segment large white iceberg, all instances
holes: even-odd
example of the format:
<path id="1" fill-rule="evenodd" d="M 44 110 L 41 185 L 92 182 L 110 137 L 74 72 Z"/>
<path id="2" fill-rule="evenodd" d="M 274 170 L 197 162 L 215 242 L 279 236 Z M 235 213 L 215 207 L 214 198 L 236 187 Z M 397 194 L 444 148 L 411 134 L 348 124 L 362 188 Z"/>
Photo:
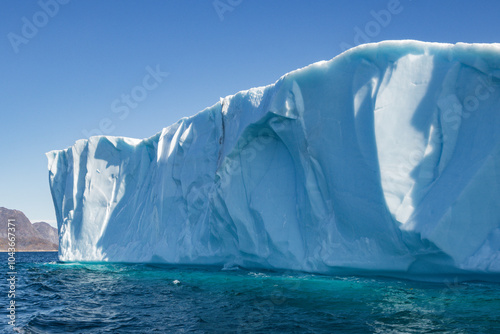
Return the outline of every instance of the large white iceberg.
<path id="1" fill-rule="evenodd" d="M 161 133 L 144 140 L 102 136 L 77 141 L 70 149 L 48 152 L 50 185 L 58 222 L 60 247 L 59 256 L 62 261 L 108 261 L 181 263 L 288 269 L 327 273 L 349 270 L 370 270 L 418 273 L 470 271 L 500 273 L 500 44 L 442 44 L 411 41 L 390 41 L 356 47 L 328 61 L 319 62 L 287 74 L 271 85 L 240 92 L 222 99 L 213 106 L 163 129 Z"/>

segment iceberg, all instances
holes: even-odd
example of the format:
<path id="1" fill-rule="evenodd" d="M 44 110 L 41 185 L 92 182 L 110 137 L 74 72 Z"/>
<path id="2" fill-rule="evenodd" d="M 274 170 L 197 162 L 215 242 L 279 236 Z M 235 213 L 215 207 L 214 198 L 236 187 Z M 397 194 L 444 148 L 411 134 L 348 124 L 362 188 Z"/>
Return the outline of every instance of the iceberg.
<path id="1" fill-rule="evenodd" d="M 462 272 L 500 273 L 500 44 L 444 44 L 413 41 L 387 41 L 355 47 L 328 61 L 321 61 L 284 75 L 274 84 L 237 93 L 190 117 L 184 118 L 148 139 L 100 136 L 78 141 L 70 148 L 48 152 L 49 181 L 58 223 L 60 261 L 152 262 L 295 270 L 328 274 L 349 271 L 376 271 L 410 273 Z"/>

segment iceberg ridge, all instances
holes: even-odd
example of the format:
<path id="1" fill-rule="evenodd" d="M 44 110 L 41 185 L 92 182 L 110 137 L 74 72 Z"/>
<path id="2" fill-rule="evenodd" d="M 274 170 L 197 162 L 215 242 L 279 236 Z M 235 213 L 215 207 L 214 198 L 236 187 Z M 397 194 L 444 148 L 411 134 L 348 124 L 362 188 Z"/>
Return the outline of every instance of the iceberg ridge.
<path id="1" fill-rule="evenodd" d="M 59 256 L 62 261 L 160 262 L 190 264 L 203 264 L 300 270 L 312 272 L 333 273 L 345 270 L 368 270 L 424 273 L 479 272 L 500 274 L 500 44 L 443 44 L 412 41 L 387 41 L 353 48 L 329 61 L 323 61 L 286 74 L 274 84 L 237 93 L 190 117 L 184 118 L 152 137 L 142 140 L 117 137 L 99 136 L 77 141 L 70 149 L 48 152 L 50 186 L 59 227 Z"/>

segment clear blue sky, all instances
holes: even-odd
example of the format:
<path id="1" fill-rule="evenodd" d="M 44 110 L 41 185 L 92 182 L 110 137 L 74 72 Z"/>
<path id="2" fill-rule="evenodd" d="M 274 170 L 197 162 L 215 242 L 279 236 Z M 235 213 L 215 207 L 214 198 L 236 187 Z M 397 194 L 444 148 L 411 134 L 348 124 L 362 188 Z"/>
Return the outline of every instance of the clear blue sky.
<path id="1" fill-rule="evenodd" d="M 31 1 L 5 0 L 0 2 L 0 158 L 0 206 L 24 211 L 32 221 L 55 221 L 55 216 L 49 189 L 45 152 L 68 147 L 91 131 L 104 130 L 105 134 L 140 138 L 149 137 L 182 117 L 191 115 L 217 102 L 219 98 L 242 90 L 275 82 L 281 75 L 314 62 L 332 58 L 342 51 L 342 46 L 392 39 L 412 39 L 441 42 L 500 42 L 500 1 L 474 1 L 388 0 L 376 1 L 220 0 L 136 1 L 58 0 Z M 161 71 L 156 80 L 147 73 Z"/>

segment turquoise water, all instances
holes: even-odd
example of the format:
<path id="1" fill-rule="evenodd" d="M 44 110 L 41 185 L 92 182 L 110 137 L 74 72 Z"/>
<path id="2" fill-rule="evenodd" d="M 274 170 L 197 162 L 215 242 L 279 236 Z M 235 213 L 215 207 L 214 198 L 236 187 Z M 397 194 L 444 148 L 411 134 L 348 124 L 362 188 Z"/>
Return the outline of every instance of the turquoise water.
<path id="1" fill-rule="evenodd" d="M 315 333 L 500 333 L 500 284 L 478 281 L 464 281 L 450 276 L 439 283 L 430 283 L 378 277 L 340 276 L 336 277 L 286 272 L 272 272 L 245 270 L 225 271 L 215 267 L 194 267 L 141 264 L 72 264 L 58 263 L 56 253 L 18 253 L 16 296 L 16 328 L 9 326 L 5 307 L 0 326 L 0 331 L 7 333 L 166 333 L 170 332 L 209 333 L 278 333 L 282 332 Z M 7 306 L 8 283 L 3 279 L 0 285 L 2 292 L 1 300 Z M 3 270 L 7 268 L 7 255 L 2 253 Z"/>

